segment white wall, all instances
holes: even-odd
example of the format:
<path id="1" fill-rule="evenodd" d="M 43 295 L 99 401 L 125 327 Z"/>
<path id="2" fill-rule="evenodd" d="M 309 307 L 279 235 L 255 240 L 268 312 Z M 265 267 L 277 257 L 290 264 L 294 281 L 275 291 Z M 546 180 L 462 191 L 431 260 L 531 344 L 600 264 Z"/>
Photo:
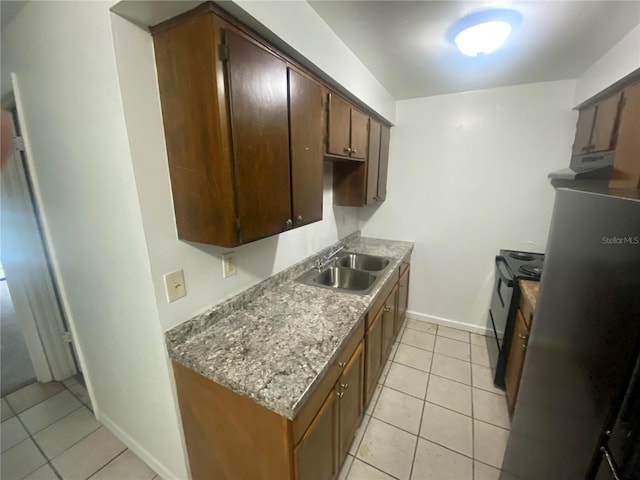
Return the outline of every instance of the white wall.
<path id="1" fill-rule="evenodd" d="M 554 196 L 554 191 L 547 178 L 549 172 L 565 167 L 569 161 L 576 116 L 571 110 L 574 94 L 575 80 L 515 86 L 401 101 L 397 105 L 397 123 L 392 132 L 387 200 L 380 207 L 367 207 L 361 215 L 361 227 L 365 236 L 413 240 L 416 244 L 413 256 L 409 309 L 429 319 L 445 322 L 459 322 L 471 329 L 485 328 L 487 309 L 493 283 L 494 257 L 501 248 L 544 251 Z"/>
<path id="2" fill-rule="evenodd" d="M 576 91 L 574 103 L 577 105 L 585 101 L 627 75 L 640 68 L 640 24 L 632 30 L 617 44 L 590 67 L 577 79 Z"/>
<path id="3" fill-rule="evenodd" d="M 67 311 L 82 359 L 97 417 L 165 477 L 185 478 L 186 472 L 178 421 L 170 391 L 170 382 L 144 234 L 117 77 L 108 3 L 84 2 L 29 2 L 2 33 L 2 51 L 3 93 L 8 89 L 7 74 L 12 71 L 17 73 L 24 104 L 25 126 L 30 135 L 36 180 L 39 186 L 44 214 Z"/>

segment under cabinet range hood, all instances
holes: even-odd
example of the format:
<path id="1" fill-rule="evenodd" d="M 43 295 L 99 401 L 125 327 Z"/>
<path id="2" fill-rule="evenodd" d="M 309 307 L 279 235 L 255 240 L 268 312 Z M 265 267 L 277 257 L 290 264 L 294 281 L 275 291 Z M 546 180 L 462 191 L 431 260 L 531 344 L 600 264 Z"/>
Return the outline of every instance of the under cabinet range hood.
<path id="1" fill-rule="evenodd" d="M 607 151 L 603 152 L 593 153 L 572 156 L 570 167 L 553 172 L 548 175 L 554 185 L 556 180 L 570 181 L 571 180 L 610 180 L 613 169 L 615 151 Z"/>

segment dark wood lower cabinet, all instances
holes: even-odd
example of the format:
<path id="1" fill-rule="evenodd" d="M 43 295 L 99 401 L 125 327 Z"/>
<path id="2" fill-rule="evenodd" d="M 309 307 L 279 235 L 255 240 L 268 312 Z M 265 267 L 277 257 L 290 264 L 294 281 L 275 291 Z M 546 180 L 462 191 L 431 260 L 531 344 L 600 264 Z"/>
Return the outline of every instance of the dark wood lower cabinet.
<path id="1" fill-rule="evenodd" d="M 396 335 L 400 329 L 406 318 L 408 306 L 410 266 L 408 264 L 403 273 L 401 273 L 398 285 L 398 303 L 396 321 L 396 330 L 395 328 Z"/>
<path id="2" fill-rule="evenodd" d="M 382 358 L 383 322 L 382 318 L 384 312 L 380 311 L 375 317 L 366 334 L 365 343 L 365 353 L 366 357 L 365 366 L 365 405 L 368 404 L 372 397 L 383 365 Z"/>
<path id="3" fill-rule="evenodd" d="M 505 387 L 508 407 L 510 414 L 513 414 L 515 407 L 526 351 L 528 341 L 529 331 L 522 313 L 519 309 L 516 314 L 515 326 L 509 355 L 509 359 L 505 375 Z"/>
<path id="4" fill-rule="evenodd" d="M 396 315 L 397 299 L 398 287 L 396 286 L 388 297 L 383 308 L 383 358 L 386 358 L 395 337 L 396 329 Z"/>
<path id="5" fill-rule="evenodd" d="M 175 362 L 173 366 L 184 433 L 193 480 L 229 479 L 240 480 L 332 480 L 336 478 L 375 389 L 397 331 L 398 273 L 396 269 L 373 303 L 371 310 L 354 328 L 314 391 L 293 420 L 281 416 L 247 398 L 224 387 Z"/>
<path id="6" fill-rule="evenodd" d="M 316 417 L 301 441 L 295 448 L 294 454 L 295 476 L 296 480 L 326 480 L 337 477 L 339 463 L 338 452 L 339 413 L 340 387 L 339 382 L 331 392 L 322 406 Z"/>
<path id="7" fill-rule="evenodd" d="M 338 384 L 338 396 L 340 399 L 340 425 L 339 458 L 341 464 L 347 454 L 363 415 L 364 358 L 364 345 L 362 341 L 350 361 L 345 368 L 343 375 Z"/>

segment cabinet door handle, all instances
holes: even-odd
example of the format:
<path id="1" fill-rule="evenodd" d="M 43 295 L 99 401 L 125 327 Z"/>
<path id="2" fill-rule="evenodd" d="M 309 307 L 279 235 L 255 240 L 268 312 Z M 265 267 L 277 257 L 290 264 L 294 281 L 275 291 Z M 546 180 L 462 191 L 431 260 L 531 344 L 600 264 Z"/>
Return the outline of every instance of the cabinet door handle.
<path id="1" fill-rule="evenodd" d="M 290 228 L 291 226 L 292 228 L 293 223 L 291 219 L 287 219 L 285 223 L 285 226 Z"/>
<path id="2" fill-rule="evenodd" d="M 337 397 L 342 398 L 344 396 L 344 392 L 337 392 L 336 395 Z"/>
<path id="3" fill-rule="evenodd" d="M 298 215 L 296 218 L 297 221 L 300 222 L 304 219 L 303 218 L 302 215 Z"/>
<path id="4" fill-rule="evenodd" d="M 391 310 L 391 306 L 385 306 L 384 308 L 384 312 L 390 312 Z"/>
<path id="5" fill-rule="evenodd" d="M 351 149 L 351 153 L 354 154 L 358 153 L 357 152 L 355 149 Z"/>
<path id="6" fill-rule="evenodd" d="M 341 384 L 341 388 L 344 390 L 347 390 L 349 388 L 349 384 L 348 383 L 346 384 Z"/>
<path id="7" fill-rule="evenodd" d="M 352 152 L 351 148 L 345 147 L 344 150 L 345 154 L 346 152 L 347 154 Z"/>
<path id="8" fill-rule="evenodd" d="M 527 344 L 525 343 L 522 344 L 523 349 L 524 351 L 527 347 Z"/>
<path id="9" fill-rule="evenodd" d="M 338 366 L 339 365 L 343 370 L 346 365 L 346 362 L 339 362 Z"/>
<path id="10" fill-rule="evenodd" d="M 518 338 L 525 340 L 528 338 L 526 335 L 518 334 Z"/>

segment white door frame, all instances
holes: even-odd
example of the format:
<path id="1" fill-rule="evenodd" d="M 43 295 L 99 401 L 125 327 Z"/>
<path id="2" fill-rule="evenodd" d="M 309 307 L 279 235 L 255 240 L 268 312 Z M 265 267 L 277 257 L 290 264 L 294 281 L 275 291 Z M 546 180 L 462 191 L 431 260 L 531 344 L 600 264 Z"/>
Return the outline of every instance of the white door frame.
<path id="1" fill-rule="evenodd" d="M 52 269 L 42 226 L 39 222 L 36 211 L 39 197 L 29 174 L 33 169 L 16 75 L 12 73 L 13 90 L 21 136 L 16 139 L 13 158 L 6 163 L 1 175 L 1 198 L 0 210 L 2 253 L 2 264 L 5 271 L 7 284 L 14 306 L 17 320 L 22 329 L 38 381 L 43 382 L 66 379 L 76 374 L 77 369 L 70 343 L 71 335 L 66 331 L 62 308 L 54 282 Z"/>

